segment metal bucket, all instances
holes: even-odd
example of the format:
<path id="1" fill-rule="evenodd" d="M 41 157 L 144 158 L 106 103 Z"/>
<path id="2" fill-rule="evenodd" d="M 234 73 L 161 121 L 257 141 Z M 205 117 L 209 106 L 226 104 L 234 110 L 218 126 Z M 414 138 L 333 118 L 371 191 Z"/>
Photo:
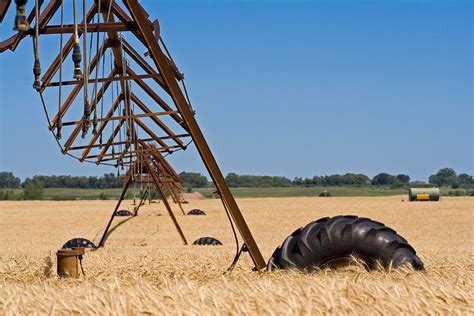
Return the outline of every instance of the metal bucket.
<path id="1" fill-rule="evenodd" d="M 85 248 L 61 249 L 57 251 L 57 272 L 58 276 L 63 277 L 78 278 L 80 274 L 79 261 L 85 253 Z"/>

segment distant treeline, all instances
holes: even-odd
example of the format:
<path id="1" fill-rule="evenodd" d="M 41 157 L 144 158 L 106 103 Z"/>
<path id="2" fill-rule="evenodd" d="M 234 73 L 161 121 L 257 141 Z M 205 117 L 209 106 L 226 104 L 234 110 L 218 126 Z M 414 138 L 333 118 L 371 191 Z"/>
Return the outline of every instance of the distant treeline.
<path id="1" fill-rule="evenodd" d="M 28 183 L 32 182 L 41 184 L 43 188 L 84 188 L 97 189 L 116 188 L 120 188 L 122 185 L 123 176 L 117 176 L 113 173 L 104 174 L 103 176 L 75 176 L 65 175 L 55 176 L 57 175 L 49 176 L 37 175 L 30 178 L 26 178 L 23 182 L 11 172 L 0 172 L 0 188 L 25 188 Z"/>
<path id="2" fill-rule="evenodd" d="M 405 174 L 391 175 L 387 173 L 380 173 L 371 178 L 366 175 L 362 174 L 347 173 L 342 175 L 338 174 L 322 176 L 314 176 L 310 178 L 295 178 L 292 180 L 288 178 L 279 176 L 271 176 L 239 175 L 235 173 L 229 173 L 225 179 L 229 186 L 233 188 L 244 187 L 256 188 L 306 186 L 306 187 L 315 186 L 390 186 L 394 188 L 405 187 L 411 184 L 409 176 Z M 67 175 L 57 176 L 45 176 L 39 175 L 28 178 L 23 182 L 11 172 L 0 172 L 0 189 L 5 188 L 26 188 L 31 182 L 44 188 L 82 188 L 97 189 L 120 188 L 122 185 L 123 176 L 117 176 L 111 172 L 102 176 L 71 176 Z M 473 188 L 474 184 L 473 176 L 465 173 L 457 174 L 453 168 L 444 168 L 429 177 L 428 181 L 430 185 L 445 186 L 450 186 L 453 188 L 466 187 Z M 199 173 L 183 172 L 179 174 L 186 188 L 202 188 L 212 186 L 207 177 Z M 419 186 L 423 183 L 415 183 Z"/>
<path id="3" fill-rule="evenodd" d="M 426 185 L 431 186 L 450 186 L 454 188 L 465 187 L 472 187 L 474 184 L 473 176 L 464 173 L 458 174 L 451 168 L 444 168 L 429 177 L 428 183 L 416 183 L 410 182 L 410 177 L 405 174 L 391 175 L 387 173 L 380 173 L 371 178 L 366 175 L 362 174 L 347 173 L 342 175 L 338 174 L 322 176 L 314 176 L 310 178 L 305 178 L 297 177 L 292 180 L 286 177 L 274 176 L 239 175 L 235 173 L 229 173 L 225 179 L 228 185 L 233 188 L 244 187 L 267 188 L 267 187 L 322 186 L 389 186 L 393 188 L 405 187 L 416 184 L 418 186 Z M 182 172 L 180 175 L 186 187 L 199 188 L 207 187 L 212 185 L 204 175 L 197 173 Z"/>

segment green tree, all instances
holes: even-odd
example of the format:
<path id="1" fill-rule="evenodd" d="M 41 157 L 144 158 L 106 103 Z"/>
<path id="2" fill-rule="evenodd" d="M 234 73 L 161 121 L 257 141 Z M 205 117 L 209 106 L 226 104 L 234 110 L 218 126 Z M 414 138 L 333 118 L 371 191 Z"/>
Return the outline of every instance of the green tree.
<path id="1" fill-rule="evenodd" d="M 23 192 L 23 198 L 27 200 L 42 200 L 44 196 L 44 191 L 43 186 L 41 182 L 31 181 L 29 181 L 25 186 Z"/>
<path id="2" fill-rule="evenodd" d="M 19 198 L 18 195 L 15 194 L 13 190 L 8 190 L 4 191 L 0 191 L 0 200 L 17 200 Z"/>
<path id="3" fill-rule="evenodd" d="M 429 183 L 432 183 L 437 185 L 440 187 L 446 185 L 451 185 L 456 182 L 458 182 L 458 178 L 454 169 L 450 168 L 442 168 L 435 174 L 430 176 L 429 179 Z"/>
<path id="4" fill-rule="evenodd" d="M 396 177 L 392 175 L 385 173 L 378 173 L 372 180 L 372 184 L 375 185 L 392 185 L 397 183 L 398 181 Z"/>
<path id="5" fill-rule="evenodd" d="M 185 172 L 181 172 L 179 175 L 185 187 L 199 188 L 206 187 L 208 184 L 208 178 L 199 173 Z"/>
<path id="6" fill-rule="evenodd" d="M 473 176 L 469 175 L 465 173 L 463 173 L 458 175 L 459 183 L 464 184 L 474 184 L 474 181 Z"/>
<path id="7" fill-rule="evenodd" d="M 288 178 L 277 176 L 267 176 L 245 175 L 238 175 L 234 173 L 229 173 L 225 179 L 229 187 L 288 187 L 292 186 L 292 181 Z"/>
<path id="8" fill-rule="evenodd" d="M 12 172 L 0 172 L 0 188 L 19 188 L 21 183 L 21 182 L 20 178 L 16 177 Z"/>
<path id="9" fill-rule="evenodd" d="M 396 177 L 397 180 L 401 183 L 408 184 L 410 181 L 410 177 L 408 175 L 402 174 L 398 174 Z"/>

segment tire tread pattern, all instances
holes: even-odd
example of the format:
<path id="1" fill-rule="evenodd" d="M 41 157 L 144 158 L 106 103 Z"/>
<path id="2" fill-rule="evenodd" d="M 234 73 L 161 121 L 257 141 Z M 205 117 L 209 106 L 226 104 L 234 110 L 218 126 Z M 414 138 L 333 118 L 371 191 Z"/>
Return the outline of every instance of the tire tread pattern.
<path id="1" fill-rule="evenodd" d="M 385 268 L 398 267 L 405 263 L 410 263 L 415 270 L 424 270 L 423 263 L 407 240 L 382 223 L 367 218 L 354 216 L 336 216 L 331 218 L 326 217 L 312 222 L 297 230 L 284 240 L 282 245 L 275 250 L 268 263 L 267 270 L 296 268 L 302 270 L 310 270 L 328 266 L 332 260 L 346 259 L 353 255 L 363 260 L 371 269 L 378 260 Z"/>
<path id="2" fill-rule="evenodd" d="M 222 245 L 222 243 L 218 240 L 216 238 L 210 237 L 206 236 L 208 237 L 202 237 L 198 239 L 193 242 L 193 245 L 210 245 L 215 246 Z"/>
<path id="3" fill-rule="evenodd" d="M 186 214 L 189 215 L 206 215 L 206 214 L 203 210 L 197 209 L 193 209 L 191 210 Z"/>

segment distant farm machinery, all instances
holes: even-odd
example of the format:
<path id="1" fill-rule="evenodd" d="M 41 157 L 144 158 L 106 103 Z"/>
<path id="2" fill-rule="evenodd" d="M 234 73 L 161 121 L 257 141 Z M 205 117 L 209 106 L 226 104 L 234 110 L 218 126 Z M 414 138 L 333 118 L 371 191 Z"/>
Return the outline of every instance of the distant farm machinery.
<path id="1" fill-rule="evenodd" d="M 165 157 L 194 144 L 212 180 L 233 228 L 236 228 L 244 242 L 236 258 L 243 252 L 249 252 L 257 271 L 265 268 L 269 270 L 294 268 L 305 270 L 347 263 L 354 254 L 372 267 L 377 260 L 387 267 L 409 263 L 416 269 L 423 269 L 423 264 L 407 241 L 393 230 L 378 222 L 354 216 L 340 216 L 320 219 L 297 230 L 277 248 L 267 263 L 264 259 L 220 170 L 195 117 L 195 111 L 189 99 L 183 75 L 175 64 L 161 34 L 158 20 L 150 20 L 149 15 L 137 0 L 94 0 L 70 1 L 52 0 L 43 7 L 44 0 L 37 0 L 29 15 L 24 14 L 26 1 L 16 1 L 18 8 L 14 27 L 18 32 L 0 44 L 0 52 L 14 51 L 22 40 L 31 35 L 34 44 L 33 87 L 37 90 L 48 121 L 48 127 L 63 153 L 81 161 L 127 169 L 121 195 L 98 246 L 103 247 L 110 226 L 131 183 L 149 183 L 158 192 L 185 245 L 187 242 L 166 198 L 168 194 L 181 206 L 181 188 L 179 178 Z M 53 43 L 57 48 L 57 55 L 49 61 L 39 57 L 43 41 L 51 53 Z M 12 0 L 0 0 L 0 23 L 4 20 Z M 196 240 L 197 244 L 218 244 L 218 240 L 206 239 Z M 42 72 L 43 65 L 47 65 L 46 72 Z"/>
<path id="2" fill-rule="evenodd" d="M 409 199 L 409 201 L 439 201 L 440 197 L 440 192 L 439 188 L 410 188 L 408 193 Z"/>

